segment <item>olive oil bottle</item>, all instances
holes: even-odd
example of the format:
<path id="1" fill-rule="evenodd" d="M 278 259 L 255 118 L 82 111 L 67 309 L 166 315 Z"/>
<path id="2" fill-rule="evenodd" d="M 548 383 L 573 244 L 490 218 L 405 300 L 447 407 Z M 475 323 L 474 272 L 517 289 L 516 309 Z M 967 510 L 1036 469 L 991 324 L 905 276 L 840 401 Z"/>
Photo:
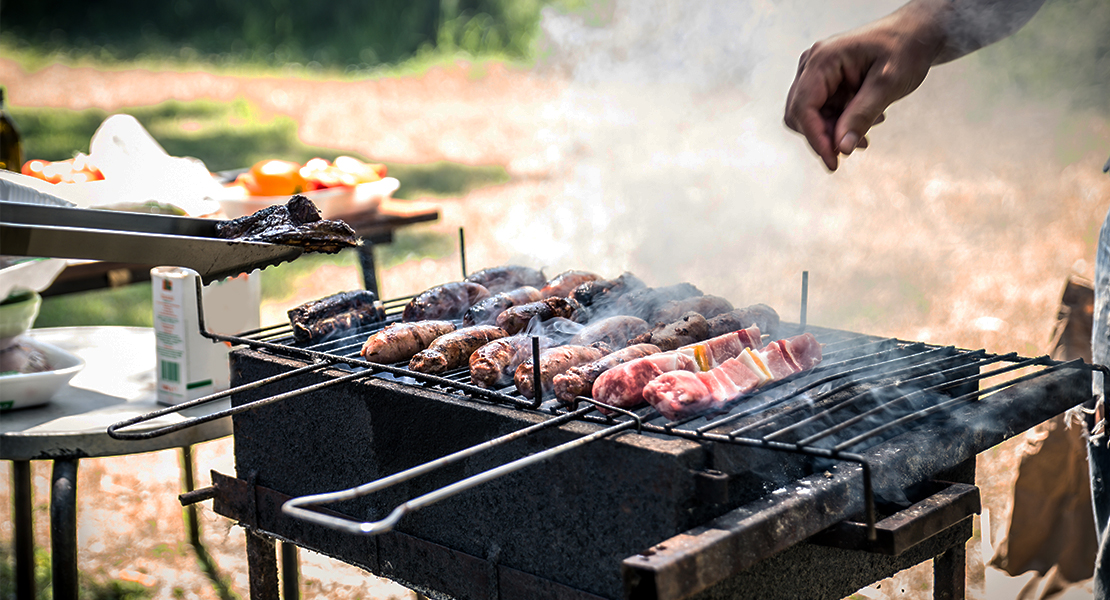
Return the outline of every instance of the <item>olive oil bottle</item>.
<path id="1" fill-rule="evenodd" d="M 23 160 L 22 139 L 13 119 L 5 108 L 4 88 L 0 88 L 0 169 L 19 172 L 22 166 Z"/>

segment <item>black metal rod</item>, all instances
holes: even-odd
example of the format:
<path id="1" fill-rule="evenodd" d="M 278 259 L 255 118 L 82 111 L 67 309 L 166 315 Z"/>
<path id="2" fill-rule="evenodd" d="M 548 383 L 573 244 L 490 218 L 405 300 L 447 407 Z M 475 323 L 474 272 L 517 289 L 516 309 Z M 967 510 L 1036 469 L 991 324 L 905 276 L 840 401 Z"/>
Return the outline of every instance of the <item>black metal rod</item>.
<path id="1" fill-rule="evenodd" d="M 463 280 L 468 276 L 466 261 L 466 251 L 464 230 L 463 227 L 459 227 L 459 241 L 460 259 Z"/>
<path id="2" fill-rule="evenodd" d="M 800 318 L 799 320 L 801 331 L 805 330 L 807 322 L 808 296 L 808 289 L 809 271 L 802 271 L 802 278 L 801 301 Z"/>
<path id="3" fill-rule="evenodd" d="M 540 340 L 539 336 L 532 336 L 532 353 L 533 375 L 533 402 L 531 408 L 537 408 L 543 403 L 542 375 L 540 365 Z"/>
<path id="4" fill-rule="evenodd" d="M 53 586 L 53 598 L 60 600 L 78 600 L 78 591 L 76 494 L 78 459 L 55 459 L 53 466 L 51 505 L 50 509 L 51 531 L 51 557 Z"/>
<path id="5" fill-rule="evenodd" d="M 298 550 L 296 545 L 286 541 L 282 541 L 280 545 L 280 552 L 282 595 L 283 600 L 299 600 L 300 596 L 299 591 L 299 579 Z"/>
<path id="6" fill-rule="evenodd" d="M 35 598 L 35 575 L 31 468 L 30 461 L 16 459 L 12 464 L 12 491 L 13 510 L 16 598 Z"/>

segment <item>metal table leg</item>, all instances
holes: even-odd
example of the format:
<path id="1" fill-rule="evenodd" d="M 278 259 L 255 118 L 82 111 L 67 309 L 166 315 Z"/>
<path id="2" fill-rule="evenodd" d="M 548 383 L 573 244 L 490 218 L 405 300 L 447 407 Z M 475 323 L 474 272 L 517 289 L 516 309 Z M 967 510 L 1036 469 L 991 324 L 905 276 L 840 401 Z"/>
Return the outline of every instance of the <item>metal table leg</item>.
<path id="1" fill-rule="evenodd" d="M 13 460 L 12 475 L 15 569 L 16 598 L 35 598 L 35 577 L 31 477 L 30 461 Z"/>
<path id="2" fill-rule="evenodd" d="M 951 548 L 933 559 L 934 587 L 934 600 L 961 600 L 965 599 L 966 569 L 966 548 L 963 544 Z"/>
<path id="3" fill-rule="evenodd" d="M 280 546 L 281 574 L 283 600 L 299 600 L 299 581 L 298 550 L 296 545 L 289 542 L 283 541 Z"/>
<path id="4" fill-rule="evenodd" d="M 249 591 L 251 600 L 278 600 L 279 596 L 278 587 L 278 573 L 275 546 L 274 540 L 247 527 L 246 532 L 246 546 L 248 563 Z"/>
<path id="5" fill-rule="evenodd" d="M 77 471 L 78 459 L 55 459 L 53 467 L 51 507 L 51 547 L 53 578 L 53 597 L 57 600 L 76 600 L 78 595 L 76 503 Z"/>

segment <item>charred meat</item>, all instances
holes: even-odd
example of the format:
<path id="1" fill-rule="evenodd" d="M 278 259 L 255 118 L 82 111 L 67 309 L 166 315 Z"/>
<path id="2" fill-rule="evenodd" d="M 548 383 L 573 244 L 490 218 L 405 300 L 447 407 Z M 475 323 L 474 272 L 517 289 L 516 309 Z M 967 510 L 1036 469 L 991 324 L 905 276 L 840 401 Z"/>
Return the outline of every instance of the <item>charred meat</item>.
<path id="1" fill-rule="evenodd" d="M 361 354 L 366 360 L 385 364 L 411 360 L 414 355 L 430 346 L 435 339 L 456 330 L 455 325 L 449 321 L 435 320 L 407 323 L 392 323 L 369 337 L 361 349 Z"/>
<path id="2" fill-rule="evenodd" d="M 578 304 L 564 297 L 550 297 L 540 301 L 510 307 L 504 310 L 496 319 L 496 324 L 511 334 L 516 334 L 523 330 L 534 317 L 542 321 L 559 317 L 573 320 L 578 308 Z"/>
<path id="3" fill-rule="evenodd" d="M 570 297 L 583 306 L 590 308 L 593 314 L 616 314 L 608 310 L 619 297 L 630 292 L 646 288 L 645 284 L 633 274 L 626 272 L 615 279 L 608 280 L 604 279 L 599 279 L 586 282 L 578 286 L 572 290 Z"/>
<path id="4" fill-rule="evenodd" d="M 678 300 L 668 301 L 657 307 L 649 321 L 655 323 L 661 322 L 666 323 L 673 322 L 688 312 L 697 312 L 707 319 L 732 311 L 734 307 L 727 299 L 712 295 L 704 295 Z"/>
<path id="5" fill-rule="evenodd" d="M 545 393 L 549 393 L 553 388 L 553 381 L 556 376 L 573 367 L 597 360 L 606 354 L 607 349 L 594 347 L 566 345 L 553 348 L 540 353 L 540 376 L 541 384 Z M 534 366 L 532 361 L 524 361 L 515 370 L 513 379 L 519 393 L 526 398 L 531 399 L 535 397 L 535 391 Z"/>
<path id="6" fill-rule="evenodd" d="M 483 300 L 470 307 L 463 316 L 463 324 L 467 326 L 479 324 L 495 324 L 498 315 L 509 307 L 543 300 L 540 292 L 535 287 L 525 286 L 508 291 L 499 293 Z"/>
<path id="7" fill-rule="evenodd" d="M 646 288 L 633 291 L 618 298 L 614 303 L 613 309 L 616 314 L 634 315 L 646 320 L 651 319 L 657 308 L 667 302 L 685 299 L 703 295 L 699 289 L 688 283 L 680 283 L 674 285 L 656 288 Z"/>
<path id="8" fill-rule="evenodd" d="M 515 265 L 505 265 L 503 266 L 493 267 L 478 271 L 466 277 L 465 280 L 486 287 L 493 295 L 527 286 L 537 288 L 542 287 L 546 282 L 546 278 L 541 271 L 527 267 Z"/>
<path id="9" fill-rule="evenodd" d="M 647 332 L 651 329 L 650 325 L 642 319 L 632 316 L 618 315 L 601 319 L 593 323 L 587 325 L 572 338 L 569 343 L 576 345 L 589 345 L 595 342 L 601 341 L 613 348 L 619 349 L 627 346 L 630 339 L 634 338 Z"/>
<path id="10" fill-rule="evenodd" d="M 728 332 L 737 331 L 756 325 L 762 333 L 774 336 L 778 329 L 780 321 L 779 316 L 773 308 L 764 304 L 756 304 L 746 307 L 737 309 L 708 319 L 709 335 L 715 337 Z"/>
<path id="11" fill-rule="evenodd" d="M 253 214 L 228 221 L 221 221 L 214 225 L 219 238 L 298 246 L 303 247 L 306 252 L 335 253 L 345 248 L 358 246 L 361 242 L 352 228 L 342 221 L 323 220 L 316 206 L 305 196 L 294 194 L 286 204 L 269 206 Z"/>
<path id="12" fill-rule="evenodd" d="M 485 344 L 508 335 L 502 328 L 488 325 L 479 325 L 455 330 L 439 337 L 432 342 L 429 347 L 413 356 L 409 363 L 409 369 L 423 373 L 436 374 L 467 365 L 471 355 Z"/>
<path id="13" fill-rule="evenodd" d="M 706 320 L 701 314 L 694 312 L 688 312 L 676 321 L 659 327 L 630 340 L 629 344 L 644 343 L 654 344 L 664 350 L 672 350 L 707 339 L 709 335 L 709 327 Z"/>
<path id="14" fill-rule="evenodd" d="M 498 388 L 506 386 L 513 382 L 513 375 L 518 366 L 532 357 L 532 335 L 517 334 L 491 341 L 472 354 L 469 361 L 471 380 L 474 384 L 489 388 Z M 552 341 L 545 337 L 540 337 L 540 345 L 541 351 L 552 346 Z"/>
<path id="15" fill-rule="evenodd" d="M 600 276 L 590 272 L 578 270 L 568 270 L 547 281 L 540 291 L 544 298 L 559 297 L 568 297 L 572 291 L 580 285 L 589 281 L 601 279 Z"/>
<path id="16" fill-rule="evenodd" d="M 303 304 L 287 311 L 293 331 L 294 338 L 299 342 L 319 342 L 337 333 L 356 328 L 361 325 L 382 321 L 385 317 L 382 306 L 373 293 L 366 290 L 356 290 L 336 294 Z"/>
<path id="17" fill-rule="evenodd" d="M 570 368 L 565 372 L 555 376 L 553 380 L 554 392 L 557 398 L 565 402 L 572 402 L 577 396 L 591 396 L 593 384 L 601 374 L 618 365 L 649 355 L 658 353 L 662 351 L 656 346 L 648 344 L 637 344 L 614 352 L 592 362 Z"/>
<path id="18" fill-rule="evenodd" d="M 467 281 L 460 281 L 443 284 L 429 289 L 414 297 L 403 309 L 402 319 L 406 322 L 434 319 L 445 320 L 461 318 L 470 307 L 490 296 L 490 292 L 482 285 Z"/>

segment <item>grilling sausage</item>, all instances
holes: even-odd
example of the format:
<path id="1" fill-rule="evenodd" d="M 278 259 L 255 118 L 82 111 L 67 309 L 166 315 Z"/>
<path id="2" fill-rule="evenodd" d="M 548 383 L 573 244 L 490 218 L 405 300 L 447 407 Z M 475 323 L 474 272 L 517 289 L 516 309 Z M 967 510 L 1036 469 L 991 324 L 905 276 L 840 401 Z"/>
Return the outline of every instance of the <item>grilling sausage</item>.
<path id="1" fill-rule="evenodd" d="M 616 349 L 627 347 L 629 340 L 650 330 L 649 324 L 644 320 L 634 316 L 617 315 L 599 320 L 586 326 L 568 342 L 573 345 L 581 345 L 585 346 L 595 342 L 601 341 Z"/>
<path id="2" fill-rule="evenodd" d="M 384 320 L 384 312 L 374 293 L 366 290 L 356 290 L 339 293 L 320 299 L 305 303 L 287 311 L 294 337 L 298 342 L 321 341 L 335 333 L 367 324 Z"/>
<path id="3" fill-rule="evenodd" d="M 707 319 L 732 311 L 734 307 L 728 300 L 722 297 L 711 295 L 704 295 L 678 300 L 668 301 L 658 306 L 653 312 L 650 321 L 654 323 L 662 322 L 669 323 L 676 321 L 687 312 L 697 312 Z"/>
<path id="4" fill-rule="evenodd" d="M 646 320 L 650 318 L 657 308 L 666 302 L 684 299 L 704 295 L 698 288 L 688 283 L 679 283 L 674 285 L 656 288 L 646 288 L 633 291 L 618 298 L 614 304 L 614 313 L 638 316 Z"/>
<path id="5" fill-rule="evenodd" d="M 456 330 L 455 325 L 448 321 L 433 320 L 408 323 L 394 323 L 370 336 L 364 344 L 360 353 L 366 360 L 386 364 L 409 360 L 417 353 L 429 347 L 436 338 Z"/>
<path id="6" fill-rule="evenodd" d="M 591 396 L 593 384 L 601 374 L 616 366 L 644 356 L 659 353 L 660 349 L 656 346 L 648 344 L 638 344 L 621 349 L 586 364 L 573 367 L 553 378 L 554 393 L 558 399 L 567 402 L 572 402 L 577 396 Z"/>
<path id="7" fill-rule="evenodd" d="M 487 325 L 477 325 L 456 330 L 436 338 L 429 347 L 413 356 L 409 363 L 409 369 L 418 372 L 436 374 L 467 365 L 471 355 L 482 346 L 493 340 L 506 337 L 507 333 L 499 327 Z"/>
<path id="8" fill-rule="evenodd" d="M 436 319 L 445 320 L 460 318 L 473 305 L 487 298 L 491 295 L 488 289 L 479 284 L 467 281 L 460 281 L 443 284 L 429 289 L 414 297 L 405 307 L 403 311 L 403 321 L 407 322 Z"/>
<path id="9" fill-rule="evenodd" d="M 533 287 L 542 287 L 546 282 L 546 278 L 541 271 L 527 267 L 515 265 L 505 265 L 503 266 L 493 267 L 478 271 L 466 277 L 465 281 L 476 283 L 485 287 L 493 294 L 497 294 L 526 286 Z"/>
<path id="10" fill-rule="evenodd" d="M 536 287 L 526 286 L 508 291 L 499 293 L 483 300 L 470 307 L 463 316 L 463 324 L 467 326 L 479 324 L 494 324 L 499 314 L 509 307 L 538 301 L 544 299 Z"/>
<path id="11" fill-rule="evenodd" d="M 523 330 L 533 318 L 539 318 L 541 322 L 557 317 L 573 319 L 578 307 L 577 303 L 563 297 L 550 297 L 540 301 L 510 307 L 504 310 L 496 319 L 496 324 L 510 334 L 516 334 Z"/>
<path id="12" fill-rule="evenodd" d="M 772 308 L 764 304 L 753 304 L 714 317 L 709 320 L 709 337 L 716 337 L 722 334 L 748 328 L 755 324 L 763 333 L 774 336 L 779 327 L 779 314 Z"/>
<path id="13" fill-rule="evenodd" d="M 606 350 L 595 347 L 564 345 L 541 352 L 540 359 L 540 374 L 541 384 L 545 393 L 549 393 L 553 387 L 553 380 L 555 376 L 564 372 L 569 368 L 599 359 L 606 354 Z M 518 366 L 514 373 L 514 382 L 520 394 L 526 398 L 531 399 L 535 397 L 534 382 L 534 366 L 532 361 L 525 361 Z"/>
<path id="14" fill-rule="evenodd" d="M 701 314 L 694 312 L 688 312 L 675 322 L 657 328 L 630 340 L 630 344 L 643 343 L 654 344 L 664 350 L 672 350 L 707 339 L 709 335 L 709 327 L 707 321 Z"/>
<path id="15" fill-rule="evenodd" d="M 540 291 L 544 298 L 559 297 L 567 297 L 575 288 L 584 283 L 600 279 L 600 276 L 590 272 L 578 270 L 568 270 L 558 275 L 547 282 Z"/>
<path id="16" fill-rule="evenodd" d="M 472 354 L 469 361 L 471 380 L 474 384 L 489 388 L 500 388 L 512 383 L 515 370 L 523 362 L 531 360 L 532 352 L 532 335 L 518 334 L 494 340 L 484 345 Z M 541 337 L 540 342 L 541 351 L 551 346 L 552 342 L 549 338 Z"/>
<path id="17" fill-rule="evenodd" d="M 600 279 L 588 281 L 574 288 L 569 296 L 584 306 L 599 309 L 611 303 L 624 294 L 637 290 L 646 288 L 645 284 L 633 274 L 626 272 L 615 279 L 608 280 Z"/>

